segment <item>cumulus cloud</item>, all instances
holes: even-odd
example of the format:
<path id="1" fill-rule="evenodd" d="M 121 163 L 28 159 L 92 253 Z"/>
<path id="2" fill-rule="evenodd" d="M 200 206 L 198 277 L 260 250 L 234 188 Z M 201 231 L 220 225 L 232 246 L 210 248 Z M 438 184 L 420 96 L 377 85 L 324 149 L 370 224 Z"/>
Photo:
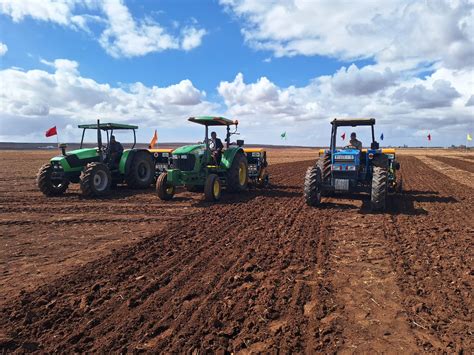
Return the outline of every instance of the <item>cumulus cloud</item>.
<path id="1" fill-rule="evenodd" d="M 343 67 L 336 72 L 333 77 L 332 84 L 336 91 L 343 94 L 354 95 L 364 95 L 371 94 L 394 84 L 395 76 L 389 68 L 387 68 L 382 72 L 374 71 L 368 66 L 359 69 L 356 65 L 353 64 L 348 68 Z"/>
<path id="2" fill-rule="evenodd" d="M 1 42 L 0 43 L 0 57 L 6 54 L 8 50 L 8 46 L 5 44 Z"/>
<path id="3" fill-rule="evenodd" d="M 0 136 L 5 136 L 13 123 L 17 127 L 22 127 L 25 135 L 39 124 L 31 125 L 27 122 L 34 120 L 38 122 L 53 117 L 55 122 L 66 124 L 71 123 L 89 122 L 97 117 L 125 122 L 138 122 L 142 125 L 163 126 L 171 125 L 176 126 L 180 122 L 184 122 L 183 117 L 214 111 L 217 106 L 204 100 L 206 93 L 195 88 L 190 80 L 183 80 L 176 84 L 166 87 L 146 86 L 141 83 L 134 83 L 121 88 L 114 87 L 108 84 L 101 84 L 92 79 L 81 76 L 77 62 L 65 59 L 58 59 L 52 62 L 43 61 L 52 66 L 53 72 L 38 70 L 23 71 L 18 69 L 6 69 L 0 71 L 0 79 L 3 89 L 0 93 L 0 123 L 1 129 Z"/>
<path id="4" fill-rule="evenodd" d="M 429 108 L 448 107 L 452 105 L 453 100 L 461 96 L 456 89 L 452 87 L 451 83 L 445 80 L 436 80 L 433 84 L 431 89 L 427 88 L 423 85 L 418 85 L 408 88 L 400 88 L 393 94 L 393 98 L 398 101 L 409 103 L 415 108 Z"/>
<path id="5" fill-rule="evenodd" d="M 272 51 L 277 57 L 300 55 L 319 55 L 335 57 L 346 60 L 374 57 L 378 63 L 388 63 L 399 66 L 415 66 L 421 63 L 441 61 L 449 68 L 460 68 L 472 65 L 472 50 L 474 43 L 474 4 L 469 0 L 416 2 L 405 0 L 390 0 L 382 2 L 351 2 L 349 7 L 347 1 L 323 1 L 315 5 L 312 1 L 284 0 L 276 0 L 259 2 L 251 0 L 220 0 L 221 4 L 243 21 L 242 32 L 247 42 L 255 48 Z"/>
<path id="6" fill-rule="evenodd" d="M 89 0 L 26 0 L 22 1 L 8 0 L 0 0 L 0 12 L 9 16 L 16 22 L 22 21 L 26 16 L 38 20 L 52 22 L 78 30 L 85 31 L 95 37 L 108 54 L 114 57 L 127 57 L 142 56 L 154 52 L 161 52 L 167 50 L 181 50 L 188 51 L 200 46 L 207 31 L 196 26 L 186 26 L 180 31 L 173 33 L 149 17 L 139 20 L 134 19 L 129 10 L 122 0 L 105 0 L 101 1 Z M 103 29 L 99 34 L 93 33 L 89 26 L 89 22 L 99 23 Z M 95 12 L 100 15 L 92 14 Z"/>
<path id="7" fill-rule="evenodd" d="M 222 97 L 227 108 L 225 114 L 238 119 L 247 133 L 247 138 L 256 141 L 266 141 L 267 137 L 278 137 L 280 131 L 286 131 L 293 140 L 291 144 L 316 145 L 327 144 L 330 131 L 329 120 L 335 117 L 376 117 L 378 121 L 378 129 L 385 133 L 386 139 L 383 143 L 396 144 L 420 144 L 419 138 L 426 129 L 442 134 L 446 144 L 452 144 L 460 133 L 467 128 L 472 120 L 472 110 L 466 107 L 464 97 L 471 94 L 472 89 L 457 77 L 459 73 L 442 69 L 423 79 L 413 79 L 399 78 L 397 82 L 389 81 L 390 85 L 380 85 L 377 90 L 367 90 L 363 84 L 358 90 L 341 93 L 333 88 L 341 83 L 341 77 L 336 74 L 332 76 L 328 75 L 315 78 L 306 86 L 296 87 L 280 87 L 265 77 L 250 83 L 245 82 L 243 74 L 239 73 L 232 81 L 222 81 L 217 90 Z M 341 68 L 341 73 L 347 74 L 348 70 Z M 462 100 L 458 106 L 454 104 L 457 99 Z M 353 78 L 349 76 L 350 80 L 344 83 L 351 83 Z M 452 82 L 446 79 L 452 77 Z M 365 94 L 361 95 L 361 89 Z"/>

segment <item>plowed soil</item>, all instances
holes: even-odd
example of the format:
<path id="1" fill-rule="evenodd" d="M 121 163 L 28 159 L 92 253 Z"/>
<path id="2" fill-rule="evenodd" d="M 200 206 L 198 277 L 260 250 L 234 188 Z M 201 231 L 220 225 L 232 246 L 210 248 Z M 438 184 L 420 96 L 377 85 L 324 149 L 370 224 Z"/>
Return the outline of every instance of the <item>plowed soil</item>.
<path id="1" fill-rule="evenodd" d="M 204 204 L 198 194 L 184 194 L 170 203 L 159 202 L 150 191 L 139 193 L 123 189 L 112 199 L 95 201 L 83 200 L 74 193 L 63 198 L 45 199 L 37 193 L 30 177 L 17 163 L 12 170 L 18 178 L 18 188 L 10 188 L 3 168 L 1 177 L 2 237 L 1 266 L 2 294 L 8 294 L 0 306 L 0 350 L 7 351 L 69 352 L 73 351 L 228 352 L 420 352 L 424 351 L 473 353 L 473 285 L 474 198 L 472 189 L 458 183 L 413 157 L 401 156 L 405 193 L 391 197 L 387 213 L 373 214 L 368 207 L 368 195 L 333 196 L 325 199 L 322 208 L 310 208 L 302 201 L 302 183 L 308 161 L 271 165 L 272 187 L 266 190 L 253 190 L 241 195 L 224 195 L 222 203 Z M 26 272 L 30 262 L 37 263 L 42 278 Z M 35 238 L 39 238 L 51 246 L 41 249 Z M 38 161 L 30 157 L 28 165 L 36 168 Z M 19 251 L 18 261 L 10 253 Z M 67 246 L 57 242 L 65 238 Z"/>
<path id="2" fill-rule="evenodd" d="M 462 159 L 463 160 L 450 157 L 432 157 L 435 159 L 452 166 L 462 170 L 468 171 L 472 173 L 474 173 L 474 161 L 470 161 L 464 158 Z"/>

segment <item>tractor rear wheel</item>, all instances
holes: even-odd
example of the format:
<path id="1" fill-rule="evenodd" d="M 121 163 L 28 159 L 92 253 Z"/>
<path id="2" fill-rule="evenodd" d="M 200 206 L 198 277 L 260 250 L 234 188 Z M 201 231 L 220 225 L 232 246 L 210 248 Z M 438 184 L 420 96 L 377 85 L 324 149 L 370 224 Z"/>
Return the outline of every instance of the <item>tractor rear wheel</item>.
<path id="1" fill-rule="evenodd" d="M 219 177 L 215 174 L 210 174 L 206 179 L 204 190 L 205 200 L 209 202 L 214 202 L 219 200 L 221 195 L 222 188 L 221 183 Z"/>
<path id="2" fill-rule="evenodd" d="M 386 206 L 386 201 L 388 182 L 388 172 L 385 167 L 377 166 L 373 166 L 373 171 L 371 191 L 371 204 L 372 210 L 377 211 L 383 211 Z"/>
<path id="3" fill-rule="evenodd" d="M 156 183 L 156 191 L 160 199 L 166 201 L 170 200 L 173 198 L 175 191 L 175 187 L 168 184 L 167 181 L 167 173 L 163 173 L 159 175 L 159 176 Z"/>
<path id="4" fill-rule="evenodd" d="M 37 175 L 37 184 L 40 190 L 44 195 L 49 196 L 58 196 L 63 194 L 67 189 L 69 185 L 69 181 L 65 179 L 61 180 L 52 179 L 53 166 L 49 163 L 42 166 L 39 171 Z"/>
<path id="5" fill-rule="evenodd" d="M 331 155 L 328 153 L 324 153 L 319 159 L 317 163 L 317 165 L 320 169 L 321 173 L 321 179 L 322 183 L 328 183 L 329 180 L 331 175 Z M 324 191 L 325 190 L 321 191 L 321 196 L 328 196 L 332 193 L 329 191 Z"/>
<path id="6" fill-rule="evenodd" d="M 246 190 L 248 182 L 248 165 L 247 160 L 243 153 L 239 151 L 235 155 L 230 168 L 227 173 L 227 190 L 230 192 L 240 192 Z"/>
<path id="7" fill-rule="evenodd" d="M 110 190 L 111 185 L 112 181 L 111 174 L 109 169 L 104 163 L 92 162 L 94 163 L 89 163 L 81 174 L 80 179 L 80 187 L 83 195 L 89 197 L 106 195 Z"/>
<path id="8" fill-rule="evenodd" d="M 154 163 L 151 154 L 145 151 L 139 151 L 131 158 L 133 159 L 126 177 L 127 186 L 131 188 L 138 189 L 147 188 L 152 184 L 154 177 Z"/>
<path id="9" fill-rule="evenodd" d="M 316 206 L 320 205 L 321 201 L 321 196 L 322 196 L 321 192 L 322 178 L 321 170 L 319 166 L 309 167 L 306 172 L 304 186 L 304 196 L 306 204 L 310 206 Z"/>

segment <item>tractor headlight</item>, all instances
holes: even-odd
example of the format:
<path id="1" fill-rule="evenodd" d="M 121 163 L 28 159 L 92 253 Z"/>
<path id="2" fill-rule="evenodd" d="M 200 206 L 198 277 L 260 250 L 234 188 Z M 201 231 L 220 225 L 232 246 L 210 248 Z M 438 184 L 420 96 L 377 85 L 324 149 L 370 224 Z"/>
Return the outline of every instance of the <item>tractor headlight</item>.
<path id="1" fill-rule="evenodd" d="M 335 160 L 354 160 L 354 155 L 335 155 Z"/>
<path id="2" fill-rule="evenodd" d="M 260 157 L 260 152 L 252 152 L 252 157 Z"/>

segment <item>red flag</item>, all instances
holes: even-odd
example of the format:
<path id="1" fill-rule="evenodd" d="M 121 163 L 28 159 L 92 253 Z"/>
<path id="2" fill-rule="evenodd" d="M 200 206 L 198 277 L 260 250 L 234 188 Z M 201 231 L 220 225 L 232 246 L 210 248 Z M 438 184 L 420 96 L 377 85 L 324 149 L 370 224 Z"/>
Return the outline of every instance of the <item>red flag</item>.
<path id="1" fill-rule="evenodd" d="M 341 136 L 342 139 L 345 140 L 345 135 L 346 137 L 345 131 Z"/>
<path id="2" fill-rule="evenodd" d="M 46 137 L 50 137 L 56 135 L 57 135 L 57 131 L 56 126 L 55 126 L 51 128 L 46 131 L 45 135 Z"/>
<path id="3" fill-rule="evenodd" d="M 431 134 L 427 134 L 429 135 L 427 137 L 430 142 L 431 140 Z"/>

